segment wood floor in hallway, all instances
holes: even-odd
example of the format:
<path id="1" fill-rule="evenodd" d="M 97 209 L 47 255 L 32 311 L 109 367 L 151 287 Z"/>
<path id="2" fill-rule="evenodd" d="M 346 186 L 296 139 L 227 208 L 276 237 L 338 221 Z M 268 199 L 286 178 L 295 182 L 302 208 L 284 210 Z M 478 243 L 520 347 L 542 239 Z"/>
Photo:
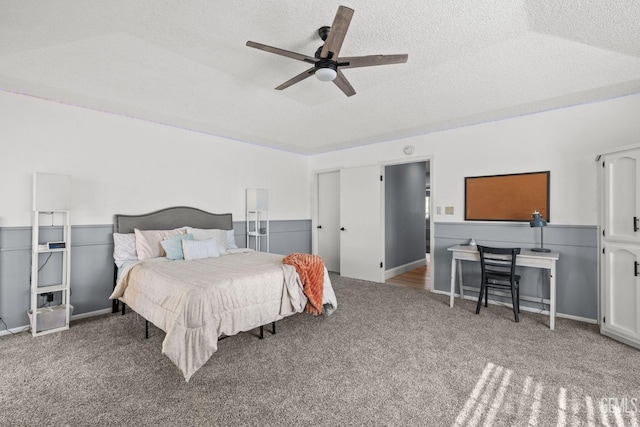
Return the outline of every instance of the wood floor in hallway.
<path id="1" fill-rule="evenodd" d="M 398 286 L 404 286 L 424 290 L 430 290 L 430 282 L 428 264 L 426 265 L 412 270 L 391 278 L 387 279 L 385 283 Z"/>

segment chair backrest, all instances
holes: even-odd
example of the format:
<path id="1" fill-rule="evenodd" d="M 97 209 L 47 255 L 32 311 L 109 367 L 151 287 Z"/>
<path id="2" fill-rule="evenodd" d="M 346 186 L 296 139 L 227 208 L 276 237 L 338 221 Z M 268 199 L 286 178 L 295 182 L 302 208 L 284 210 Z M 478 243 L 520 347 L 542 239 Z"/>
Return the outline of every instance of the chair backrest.
<path id="1" fill-rule="evenodd" d="M 480 255 L 481 266 L 483 277 L 488 273 L 490 274 L 509 275 L 512 281 L 515 275 L 516 258 L 519 253 L 520 255 L 520 248 L 497 248 L 478 245 L 477 247 Z"/>

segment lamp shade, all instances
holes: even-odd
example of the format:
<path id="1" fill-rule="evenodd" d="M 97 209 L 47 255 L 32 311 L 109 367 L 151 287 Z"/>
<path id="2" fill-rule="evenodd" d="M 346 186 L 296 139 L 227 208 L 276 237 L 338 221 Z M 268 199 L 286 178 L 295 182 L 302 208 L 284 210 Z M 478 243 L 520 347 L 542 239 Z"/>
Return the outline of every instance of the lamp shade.
<path id="1" fill-rule="evenodd" d="M 268 210 L 268 189 L 263 189 L 252 188 L 250 189 L 246 189 L 246 207 L 248 211 L 263 211 Z"/>
<path id="2" fill-rule="evenodd" d="M 71 176 L 58 174 L 40 173 L 36 172 L 33 176 L 33 211 L 65 211 L 70 210 Z"/>
<path id="3" fill-rule="evenodd" d="M 534 211 L 532 215 L 532 219 L 530 222 L 530 227 L 543 227 L 547 225 L 547 222 L 542 218 L 540 213 L 538 211 Z"/>

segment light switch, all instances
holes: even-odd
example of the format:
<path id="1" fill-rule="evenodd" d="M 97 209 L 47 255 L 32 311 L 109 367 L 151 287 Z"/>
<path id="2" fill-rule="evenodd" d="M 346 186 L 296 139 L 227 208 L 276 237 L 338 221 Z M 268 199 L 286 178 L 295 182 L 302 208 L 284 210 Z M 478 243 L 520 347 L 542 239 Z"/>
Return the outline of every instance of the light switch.
<path id="1" fill-rule="evenodd" d="M 436 206 L 436 214 L 440 215 L 441 213 L 442 215 L 442 209 L 439 205 L 437 208 Z"/>
<path id="2" fill-rule="evenodd" d="M 454 213 L 454 207 L 450 206 L 446 206 L 448 207 L 445 207 L 445 214 L 448 215 L 453 215 Z"/>

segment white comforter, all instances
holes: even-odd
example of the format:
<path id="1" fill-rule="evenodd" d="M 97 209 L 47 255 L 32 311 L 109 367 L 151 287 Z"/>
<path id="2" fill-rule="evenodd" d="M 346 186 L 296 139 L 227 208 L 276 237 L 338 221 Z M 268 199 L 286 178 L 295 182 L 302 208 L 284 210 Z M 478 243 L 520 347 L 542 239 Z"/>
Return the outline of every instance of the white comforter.
<path id="1" fill-rule="evenodd" d="M 246 253 L 240 253 L 192 261 L 170 261 L 165 258 L 157 258 L 141 261 L 128 266 L 121 274 L 111 299 L 119 298 L 139 314 L 166 332 L 162 350 L 179 368 L 187 381 L 211 356 L 217 349 L 218 337 L 222 335 L 232 335 L 264 325 L 303 310 L 306 302 L 299 279 L 293 267 L 281 263 L 284 256 L 251 251 Z M 324 297 L 325 313 L 330 314 L 338 306 L 328 275 L 325 269 Z"/>

